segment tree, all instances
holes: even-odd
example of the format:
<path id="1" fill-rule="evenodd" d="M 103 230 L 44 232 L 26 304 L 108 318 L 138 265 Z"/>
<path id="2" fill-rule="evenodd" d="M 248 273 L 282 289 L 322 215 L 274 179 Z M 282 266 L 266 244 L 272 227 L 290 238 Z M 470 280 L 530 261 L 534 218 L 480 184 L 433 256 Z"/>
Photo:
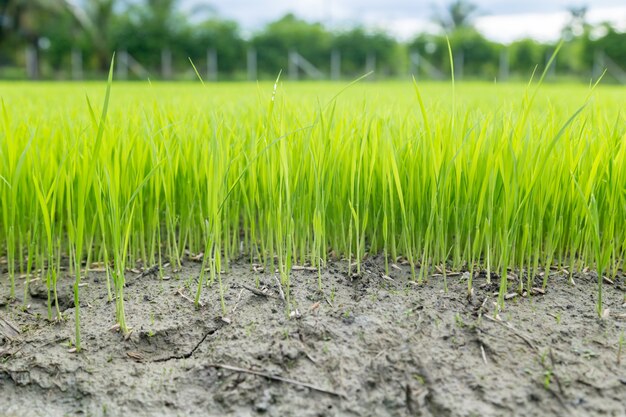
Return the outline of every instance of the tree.
<path id="1" fill-rule="evenodd" d="M 473 27 L 473 18 L 478 10 L 477 6 L 465 0 L 455 0 L 446 7 L 444 13 L 436 13 L 433 20 L 447 32 L 452 32 L 458 29 Z"/>
<path id="2" fill-rule="evenodd" d="M 39 62 L 39 53 L 40 41 L 43 36 L 41 29 L 47 19 L 63 10 L 62 7 L 64 3 L 55 2 L 47 0 L 3 0 L 0 6 L 0 10 L 2 10 L 2 25 L 0 25 L 0 42 L 5 42 L 11 37 L 15 37 L 15 40 L 28 46 L 32 54 L 29 58 L 32 72 L 28 75 L 34 78 L 38 78 L 40 73 Z"/>
<path id="3" fill-rule="evenodd" d="M 610 80 L 617 72 L 621 74 L 626 70 L 626 32 L 619 32 L 607 22 L 594 29 L 597 32 L 602 34 L 596 38 L 589 37 L 585 39 L 582 51 L 583 61 L 590 64 L 595 62 L 599 55 L 602 61 L 598 63 L 609 70 L 606 79 Z"/>
<path id="4" fill-rule="evenodd" d="M 444 13 L 436 13 L 433 19 L 450 37 L 455 63 L 455 69 L 462 75 L 467 72 L 481 72 L 486 70 L 490 77 L 494 72 L 493 67 L 489 64 L 493 62 L 493 44 L 487 41 L 473 26 L 473 19 L 478 9 L 476 5 L 466 0 L 455 0 L 446 7 Z M 447 68 L 450 60 L 444 57 L 439 58 L 443 58 L 439 68 Z M 443 48 L 436 48 L 439 55 L 446 55 L 447 45 Z"/>
<path id="5" fill-rule="evenodd" d="M 499 56 L 502 45 L 489 41 L 475 29 L 470 27 L 458 28 L 449 35 L 450 44 L 453 52 L 456 71 L 462 70 L 464 76 L 485 77 L 493 78 L 498 74 Z M 445 74 L 450 74 L 450 62 L 446 37 L 441 35 L 432 35 L 420 34 L 409 45 L 410 50 L 418 52 L 431 64 Z"/>
<path id="6" fill-rule="evenodd" d="M 377 72 L 387 74 L 385 75 L 397 74 L 402 65 L 397 65 L 400 59 L 399 46 L 397 41 L 390 36 L 382 32 L 369 32 L 360 27 L 335 34 L 332 44 L 333 48 L 341 53 L 341 66 L 344 73 L 353 76 L 362 74 L 365 69 L 367 58 L 369 54 L 373 54 L 376 60 Z"/>
<path id="7" fill-rule="evenodd" d="M 51 51 L 47 54 L 52 57 L 52 66 L 59 66 L 62 55 L 72 48 L 73 38 L 79 34 L 74 23 L 78 23 L 78 27 L 91 34 L 94 41 L 102 39 L 101 35 L 92 30 L 94 26 L 85 11 L 69 0 L 0 0 L 0 44 L 12 40 L 17 45 L 29 45 L 33 54 L 31 58 L 34 62 L 34 77 L 38 77 L 41 51 L 40 44 L 50 45 Z M 87 0 L 91 2 L 112 2 L 116 0 Z M 95 45 L 99 45 L 96 41 Z"/>
<path id="8" fill-rule="evenodd" d="M 178 51 L 185 51 L 185 41 L 189 25 L 187 17 L 177 10 L 177 0 L 145 0 L 144 3 L 131 5 L 125 13 L 117 18 L 113 32 L 112 47 L 118 50 L 125 50 L 144 66 L 150 68 L 159 68 L 161 61 L 161 53 L 163 49 Z M 184 53 L 176 57 L 181 65 L 187 58 Z"/>
<path id="9" fill-rule="evenodd" d="M 268 75 L 275 76 L 279 70 L 288 68 L 288 56 L 290 50 L 294 50 L 300 54 L 319 69 L 328 67 L 331 48 L 330 47 L 332 39 L 331 34 L 319 23 L 309 23 L 296 17 L 292 14 L 288 14 L 278 20 L 271 23 L 263 30 L 254 36 L 250 43 L 258 50 L 258 65 L 259 71 Z"/>
<path id="10" fill-rule="evenodd" d="M 568 23 L 563 28 L 561 33 L 564 40 L 569 41 L 584 34 L 589 29 L 589 25 L 586 21 L 586 17 L 588 9 L 587 6 L 582 6 L 580 7 L 569 7 L 568 11 L 570 15 L 570 19 Z"/>
<path id="11" fill-rule="evenodd" d="M 576 73 L 578 74 L 587 73 L 590 68 L 590 63 L 584 61 L 583 56 L 583 52 L 585 43 L 590 34 L 591 27 L 586 21 L 586 16 L 588 10 L 586 6 L 580 7 L 569 7 L 568 10 L 570 17 L 568 22 L 563 28 L 561 32 L 561 36 L 564 42 L 556 62 L 556 67 L 559 72 Z"/>
<path id="12" fill-rule="evenodd" d="M 509 47 L 509 60 L 511 68 L 519 75 L 525 78 L 530 76 L 535 66 L 539 66 L 544 63 L 547 50 L 546 46 L 530 38 L 526 38 L 513 42 Z"/>
<path id="13" fill-rule="evenodd" d="M 115 9 L 118 3 L 118 0 L 87 0 L 83 15 L 84 17 L 77 19 L 81 24 L 88 36 L 95 55 L 97 68 L 101 71 L 106 71 L 110 63 L 112 52 L 111 48 L 113 23 L 115 16 Z M 80 16 L 80 14 L 75 14 L 75 16 Z"/>
<path id="14" fill-rule="evenodd" d="M 239 69 L 245 68 L 245 43 L 240 34 L 239 27 L 236 22 L 230 21 L 220 20 L 216 18 L 212 18 L 200 23 L 189 30 L 189 37 L 186 43 L 186 50 L 189 55 L 197 59 L 202 60 L 206 57 L 207 50 L 213 49 L 217 52 L 219 72 L 230 74 L 231 76 Z"/>
<path id="15" fill-rule="evenodd" d="M 490 41 L 472 27 L 461 27 L 454 31 L 450 36 L 450 41 L 453 52 L 455 56 L 455 65 L 462 65 L 462 70 L 465 75 L 493 78 L 498 75 L 499 60 L 501 45 Z"/>

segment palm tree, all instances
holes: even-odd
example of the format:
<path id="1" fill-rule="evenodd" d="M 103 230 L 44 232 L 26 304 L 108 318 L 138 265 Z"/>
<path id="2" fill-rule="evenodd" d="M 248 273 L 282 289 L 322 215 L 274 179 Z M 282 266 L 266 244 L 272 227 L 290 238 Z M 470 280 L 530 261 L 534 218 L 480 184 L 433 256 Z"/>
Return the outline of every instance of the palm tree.
<path id="1" fill-rule="evenodd" d="M 29 53 L 27 58 L 30 71 L 29 76 L 33 78 L 39 78 L 39 52 L 42 35 L 40 31 L 41 24 L 45 19 L 69 12 L 82 25 L 88 25 L 88 20 L 83 11 L 68 0 L 0 0 L 0 42 L 4 42 L 13 36 L 19 42 L 27 46 Z"/>
<path id="2" fill-rule="evenodd" d="M 39 36 L 37 28 L 38 21 L 45 15 L 64 13 L 68 12 L 72 14 L 80 24 L 87 24 L 87 18 L 84 14 L 81 9 L 69 0 L 0 0 L 0 41 L 4 40 L 12 33 L 28 38 L 34 36 Z"/>
<path id="3" fill-rule="evenodd" d="M 95 52 L 98 69 L 103 71 L 107 71 L 111 57 L 111 23 L 114 17 L 114 11 L 119 0 L 87 0 L 84 9 L 76 7 L 72 14 L 83 30 L 87 33 Z"/>
<path id="4" fill-rule="evenodd" d="M 478 10 L 477 6 L 470 2 L 465 0 L 455 0 L 446 7 L 444 14 L 438 13 L 436 14 L 433 19 L 439 25 L 447 32 L 452 32 L 458 29 L 472 27 L 473 19 L 474 16 Z"/>
<path id="5" fill-rule="evenodd" d="M 562 30 L 562 34 L 563 38 L 567 40 L 571 40 L 577 36 L 583 35 L 585 31 L 589 29 L 589 25 L 586 20 L 588 10 L 588 6 L 582 6 L 578 7 L 570 7 L 567 9 L 570 15 L 569 21 Z"/>

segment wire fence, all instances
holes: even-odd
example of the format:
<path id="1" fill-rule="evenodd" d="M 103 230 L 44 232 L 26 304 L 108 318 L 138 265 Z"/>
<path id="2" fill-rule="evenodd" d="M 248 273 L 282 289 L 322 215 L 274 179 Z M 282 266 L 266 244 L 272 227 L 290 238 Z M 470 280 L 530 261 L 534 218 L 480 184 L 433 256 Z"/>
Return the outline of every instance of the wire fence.
<path id="1" fill-rule="evenodd" d="M 339 80 L 371 72 L 374 79 L 392 78 L 381 69 L 375 51 L 367 53 L 360 72 L 344 71 L 341 51 L 333 49 L 328 57 L 328 62 L 324 67 L 314 64 L 297 50 L 293 49 L 286 54 L 286 68 L 275 68 L 274 73 L 268 74 L 262 73 L 259 68 L 259 59 L 263 57 L 263 52 L 251 47 L 247 49 L 244 60 L 235 71 L 224 72 L 221 68 L 218 51 L 214 48 L 207 48 L 205 58 L 192 61 L 203 80 L 213 82 L 228 79 L 255 81 L 275 76 L 282 69 L 290 80 Z M 104 73 L 86 68 L 83 53 L 78 49 L 72 50 L 67 64 L 55 69 L 43 66 L 40 59 L 40 54 L 34 46 L 28 45 L 25 49 L 23 62 L 9 60 L 0 56 L 0 79 L 22 79 L 37 80 L 41 79 L 80 80 L 101 78 Z M 197 77 L 191 64 L 184 68 L 174 63 L 174 52 L 167 48 L 163 48 L 160 57 L 160 66 L 150 65 L 143 62 L 124 50 L 117 51 L 116 78 L 120 80 L 143 80 L 150 79 L 173 80 L 183 80 Z M 413 76 L 417 79 L 443 80 L 449 77 L 449 69 L 443 68 L 430 61 L 428 57 L 417 51 L 408 51 L 405 61 L 405 68 L 395 68 L 393 77 Z M 602 50 L 597 50 L 594 55 L 589 77 L 596 79 L 606 72 L 613 81 L 622 84 L 626 84 L 626 71 L 622 68 Z M 455 77 L 459 81 L 467 77 L 474 79 L 488 78 L 483 74 L 465 70 L 465 64 L 468 55 L 463 50 L 453 54 Z M 512 71 L 509 50 L 503 49 L 500 53 L 497 69 L 497 80 L 506 81 L 511 78 Z M 548 78 L 557 78 L 557 65 L 553 65 L 548 72 Z M 547 65 L 552 54 L 547 53 L 543 65 Z"/>

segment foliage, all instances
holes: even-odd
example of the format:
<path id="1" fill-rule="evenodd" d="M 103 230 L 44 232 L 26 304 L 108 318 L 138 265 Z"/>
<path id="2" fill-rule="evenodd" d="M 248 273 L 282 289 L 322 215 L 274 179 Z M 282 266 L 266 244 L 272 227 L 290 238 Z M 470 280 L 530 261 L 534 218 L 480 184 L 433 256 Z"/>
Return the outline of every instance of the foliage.
<path id="1" fill-rule="evenodd" d="M 291 13 L 282 18 L 267 25 L 267 27 L 252 38 L 251 44 L 257 51 L 259 55 L 258 62 L 260 72 L 275 75 L 279 69 L 288 69 L 288 55 L 291 50 L 296 51 L 302 55 L 310 62 L 317 67 L 327 66 L 330 54 L 331 35 L 320 23 L 311 23 L 298 19 Z"/>
<path id="2" fill-rule="evenodd" d="M 437 13 L 434 17 L 434 21 L 442 27 L 446 32 L 453 32 L 460 29 L 472 28 L 472 20 L 478 9 L 478 7 L 472 3 L 466 0 L 454 0 L 453 2 L 449 3 L 445 9 L 445 13 Z"/>
<path id="3" fill-rule="evenodd" d="M 394 77 L 406 74 L 408 55 L 416 51 L 443 74 L 449 71 L 446 37 L 450 40 L 459 71 L 467 78 L 492 79 L 500 74 L 501 58 L 507 56 L 511 76 L 526 79 L 535 67 L 543 69 L 556 44 L 524 39 L 507 45 L 496 43 L 484 38 L 472 25 L 474 18 L 484 12 L 465 0 L 457 0 L 437 10 L 433 19 L 441 28 L 441 33 L 421 33 L 408 42 L 401 42 L 385 33 L 360 27 L 333 29 L 316 22 L 309 22 L 290 14 L 270 23 L 248 37 L 244 36 L 237 23 L 220 18 L 213 10 L 194 10 L 193 15 L 182 13 L 178 0 L 85 0 L 81 2 L 37 0 L 5 0 L 0 5 L 0 65 L 24 68 L 24 45 L 30 45 L 39 51 L 41 73 L 48 78 L 68 77 L 71 66 L 71 52 L 82 51 L 85 72 L 88 77 L 101 76 L 106 71 L 113 51 L 126 51 L 150 72 L 150 78 L 157 78 L 161 72 L 163 50 L 170 50 L 175 73 L 194 76 L 189 64 L 190 57 L 203 74 L 206 67 L 208 50 L 216 50 L 220 78 L 241 78 L 247 69 L 247 49 L 255 49 L 258 57 L 258 78 L 273 78 L 281 69 L 287 71 L 289 51 L 295 51 L 328 76 L 332 51 L 339 51 L 341 58 L 341 71 L 344 77 L 355 77 L 365 72 L 367 61 L 376 62 L 376 76 Z M 570 8 L 571 18 L 562 30 L 564 44 L 555 66 L 557 72 L 588 81 L 593 70 L 597 77 L 598 52 L 606 55 L 612 68 L 605 80 L 613 80 L 610 74 L 626 68 L 626 34 L 608 25 L 592 26 L 586 21 L 586 7 Z M 434 74 L 422 68 L 421 76 Z"/>
<path id="4" fill-rule="evenodd" d="M 110 299 L 116 298 L 116 318 L 122 330 L 128 329 L 124 309 L 125 266 L 180 265 L 185 257 L 203 253 L 204 266 L 196 284 L 198 306 L 204 291 L 222 291 L 220 273 L 241 257 L 278 273 L 290 309 L 290 272 L 293 264 L 323 268 L 330 259 L 346 259 L 358 275 L 365 257 L 380 253 L 388 264 L 401 257 L 411 266 L 413 280 L 426 282 L 434 271 L 465 270 L 499 274 L 499 305 L 509 291 L 532 293 L 537 285 L 548 286 L 550 274 L 540 272 L 555 266 L 571 275 L 591 267 L 598 271 L 598 315 L 603 316 L 602 273 L 612 278 L 623 269 L 626 250 L 624 187 L 626 173 L 626 120 L 621 112 L 622 90 L 571 85 L 546 87 L 465 83 L 454 88 L 441 85 L 379 84 L 354 86 L 338 96 L 336 84 L 266 85 L 233 84 L 212 86 L 210 90 L 189 84 L 141 85 L 109 83 L 104 100 L 100 87 L 67 84 L 3 85 L 0 132 L 0 236 L 0 257 L 9 269 L 2 282 L 14 297 L 16 279 L 41 276 L 48 288 L 48 318 L 60 317 L 55 295 L 61 267 L 70 267 L 69 276 L 75 276 L 75 305 L 79 305 L 79 286 L 94 261 L 105 266 Z M 105 101 L 101 113 L 95 103 Z M 471 274 L 467 293 L 472 294 Z M 75 309 L 77 330 L 80 317 Z"/>
<path id="5" fill-rule="evenodd" d="M 397 65 L 401 62 L 400 57 L 402 51 L 398 43 L 390 36 L 382 32 L 369 32 L 362 27 L 358 27 L 353 29 L 335 34 L 332 44 L 332 48 L 340 53 L 342 61 L 342 72 L 356 76 L 365 72 L 368 54 L 373 54 L 376 60 L 376 64 L 379 72 L 384 75 L 398 75 L 401 71 L 402 65 Z"/>
<path id="6" fill-rule="evenodd" d="M 194 62 L 201 62 L 205 57 L 208 49 L 214 49 L 217 54 L 219 70 L 224 74 L 233 75 L 236 71 L 244 69 L 241 63 L 245 61 L 246 51 L 246 45 L 240 34 L 239 28 L 236 22 L 216 19 L 211 19 L 199 24 L 196 29 L 187 31 L 186 46 L 189 56 L 195 58 Z"/>

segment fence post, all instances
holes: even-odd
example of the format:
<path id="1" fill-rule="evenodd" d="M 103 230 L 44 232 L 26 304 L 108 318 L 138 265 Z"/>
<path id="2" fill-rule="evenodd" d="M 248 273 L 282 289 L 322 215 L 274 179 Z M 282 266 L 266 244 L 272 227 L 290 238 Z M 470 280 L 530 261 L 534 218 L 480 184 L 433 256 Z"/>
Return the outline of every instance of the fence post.
<path id="1" fill-rule="evenodd" d="M 330 64 L 331 68 L 331 79 L 334 80 L 339 80 L 341 77 L 341 55 L 339 50 L 335 49 L 334 48 L 331 52 L 331 60 Z"/>
<path id="2" fill-rule="evenodd" d="M 249 81 L 255 81 L 257 78 L 257 51 L 253 48 L 249 48 L 247 51 L 247 77 Z"/>
<path id="3" fill-rule="evenodd" d="M 368 52 L 366 58 L 366 73 L 375 72 L 376 68 L 376 57 L 375 53 L 371 52 Z M 374 76 L 368 78 L 371 80 L 375 79 L 374 78 Z"/>
<path id="4" fill-rule="evenodd" d="M 218 77 L 218 59 L 217 52 L 215 48 L 207 49 L 207 79 L 210 81 L 217 81 Z"/>
<path id="5" fill-rule="evenodd" d="M 161 50 L 161 70 L 163 79 L 168 80 L 172 78 L 172 54 L 170 48 L 166 48 Z"/>
<path id="6" fill-rule="evenodd" d="M 25 51 L 26 57 L 26 72 L 29 79 L 33 80 L 37 80 L 39 77 L 39 71 L 38 52 L 36 47 L 30 44 L 28 44 Z"/>
<path id="7" fill-rule="evenodd" d="M 294 50 L 290 50 L 288 54 L 288 75 L 291 80 L 297 80 L 298 78 L 298 54 Z"/>
<path id="8" fill-rule="evenodd" d="M 126 50 L 121 50 L 119 54 L 119 58 L 117 64 L 117 78 L 121 80 L 126 80 L 128 77 L 128 72 L 129 62 L 128 55 Z"/>
<path id="9" fill-rule="evenodd" d="M 76 80 L 80 80 L 83 78 L 83 74 L 82 51 L 79 49 L 74 48 L 71 52 L 71 69 L 72 79 Z"/>
<path id="10" fill-rule="evenodd" d="M 458 51 L 454 56 L 453 61 L 454 59 L 454 72 L 455 78 L 459 80 L 463 78 L 464 74 L 464 52 L 462 51 Z"/>
<path id="11" fill-rule="evenodd" d="M 410 53 L 409 58 L 409 73 L 413 78 L 417 80 L 419 78 L 420 62 L 420 53 L 415 51 Z"/>
<path id="12" fill-rule="evenodd" d="M 504 81 L 508 80 L 509 76 L 509 53 L 508 49 L 503 49 L 500 54 L 499 71 L 500 81 Z"/>
<path id="13" fill-rule="evenodd" d="M 598 79 L 604 70 L 605 65 L 604 60 L 604 54 L 601 50 L 596 50 L 594 53 L 594 57 L 592 73 L 592 78 L 597 79 Z"/>

